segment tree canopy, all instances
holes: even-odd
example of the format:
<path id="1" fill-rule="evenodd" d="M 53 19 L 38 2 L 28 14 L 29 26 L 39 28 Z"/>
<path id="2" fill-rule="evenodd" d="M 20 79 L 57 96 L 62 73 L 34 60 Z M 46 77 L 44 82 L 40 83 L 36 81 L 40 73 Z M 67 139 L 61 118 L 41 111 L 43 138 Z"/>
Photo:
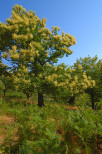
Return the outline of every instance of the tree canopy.
<path id="1" fill-rule="evenodd" d="M 83 64 L 79 61 L 72 67 L 68 67 L 64 64 L 59 65 L 55 65 L 58 61 L 58 59 L 64 56 L 68 56 L 72 54 L 72 52 L 69 47 L 76 44 L 74 36 L 64 32 L 60 32 L 60 28 L 56 26 L 49 30 L 46 26 L 46 20 L 44 17 L 42 20 L 36 15 L 34 11 L 27 11 L 20 5 L 15 5 L 13 8 L 12 13 L 10 18 L 6 19 L 6 23 L 0 23 L 0 48 L 1 56 L 7 60 L 8 60 L 11 65 L 10 68 L 12 73 L 10 74 L 12 79 L 13 84 L 15 85 L 16 89 L 21 90 L 25 93 L 28 99 L 29 99 L 35 90 L 38 92 L 38 106 L 44 106 L 43 93 L 51 93 L 55 96 L 55 92 L 60 94 L 62 93 L 67 99 L 68 97 L 67 101 L 73 98 L 77 95 L 81 93 L 86 89 L 90 87 L 91 89 L 94 85 L 94 82 L 83 66 Z"/>
<path id="2" fill-rule="evenodd" d="M 14 5 L 12 13 L 11 18 L 7 19 L 5 23 L 0 23 L 0 48 L 3 53 L 3 57 L 8 60 L 12 62 L 13 68 L 16 71 L 23 67 L 28 70 L 30 76 L 33 76 L 35 84 L 36 83 L 38 83 L 39 79 L 39 74 L 43 73 L 41 72 L 46 72 L 46 65 L 47 63 L 52 65 L 59 60 L 58 59 L 58 58 L 62 58 L 65 54 L 67 56 L 73 53 L 72 52 L 69 48 L 71 46 L 75 44 L 76 44 L 75 38 L 67 33 L 62 32 L 61 36 L 58 34 L 60 30 L 61 29 L 56 26 L 54 28 L 53 26 L 51 32 L 48 28 L 47 29 L 45 24 L 47 19 L 43 18 L 42 20 L 38 18 L 38 17 L 35 13 L 35 12 L 30 10 L 29 12 L 24 9 L 21 5 Z M 36 86 L 37 90 L 38 92 L 39 90 L 40 96 L 38 97 L 43 97 L 41 93 L 42 93 L 42 88 L 40 88 Z"/>
<path id="3" fill-rule="evenodd" d="M 95 86 L 93 87 L 88 87 L 86 91 L 89 95 L 90 94 L 92 106 L 93 110 L 95 107 L 95 102 L 99 102 L 100 98 L 102 98 L 102 59 L 98 60 L 98 57 L 96 56 L 92 58 L 89 56 L 88 57 L 77 59 L 77 64 L 78 64 L 82 65 L 83 71 L 86 72 L 86 75 L 91 77 L 91 79 L 95 81 Z"/>

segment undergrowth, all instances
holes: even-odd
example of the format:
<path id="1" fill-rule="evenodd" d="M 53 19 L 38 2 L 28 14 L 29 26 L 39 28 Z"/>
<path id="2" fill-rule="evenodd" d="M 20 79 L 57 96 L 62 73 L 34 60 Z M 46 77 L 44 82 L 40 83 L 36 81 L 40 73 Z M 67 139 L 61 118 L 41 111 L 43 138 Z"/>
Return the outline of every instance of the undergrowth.
<path id="1" fill-rule="evenodd" d="M 46 106 L 42 108 L 40 108 L 35 104 L 31 104 L 27 103 L 25 104 L 20 101 L 21 100 L 17 101 L 8 102 L 1 98 L 0 101 L 0 117 L 3 117 L 5 115 L 14 119 L 14 122 L 7 124 L 7 122 L 3 122 L 1 118 L 0 122 L 2 127 L 0 129 L 2 133 L 0 135 L 2 138 L 2 142 L 0 146 L 0 151 L 1 153 L 22 154 L 27 154 L 25 153 L 32 154 L 50 154 L 61 154 L 59 153 L 65 154 L 69 153 L 70 154 L 79 154 L 83 152 L 88 154 L 97 150 L 97 142 L 102 136 L 102 112 L 100 111 L 93 111 L 92 109 L 88 109 L 80 108 L 77 110 L 71 110 L 66 108 L 62 105 L 46 104 Z"/>

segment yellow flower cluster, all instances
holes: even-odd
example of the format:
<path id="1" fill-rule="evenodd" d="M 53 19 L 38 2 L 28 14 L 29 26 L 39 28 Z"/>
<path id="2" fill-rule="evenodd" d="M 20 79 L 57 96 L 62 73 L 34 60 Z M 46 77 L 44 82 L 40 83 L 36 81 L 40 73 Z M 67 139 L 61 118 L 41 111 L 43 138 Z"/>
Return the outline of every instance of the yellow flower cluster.
<path id="1" fill-rule="evenodd" d="M 72 68 L 68 68 L 68 72 L 72 72 L 74 70 Z"/>
<path id="2" fill-rule="evenodd" d="M 74 36 L 70 35 L 71 42 L 74 44 L 76 44 L 76 41 Z"/>
<path id="3" fill-rule="evenodd" d="M 64 52 L 69 54 L 69 51 L 67 47 L 63 47 L 62 49 Z"/>
<path id="4" fill-rule="evenodd" d="M 74 78 L 75 82 L 78 82 L 78 76 L 75 76 Z"/>
<path id="5" fill-rule="evenodd" d="M 63 30 L 62 35 L 63 38 L 65 36 L 65 32 Z"/>
<path id="6" fill-rule="evenodd" d="M 89 88 L 91 86 L 91 82 L 88 80 L 87 79 L 86 83 L 88 86 Z"/>
<path id="7" fill-rule="evenodd" d="M 95 85 L 96 84 L 94 80 L 91 80 L 91 87 L 92 89 Z"/>
<path id="8" fill-rule="evenodd" d="M 59 73 L 58 78 L 63 78 L 63 73 L 62 75 L 60 74 Z"/>
<path id="9" fill-rule="evenodd" d="M 59 28 L 57 27 L 59 26 L 56 26 L 54 28 L 56 32 Z"/>
<path id="10" fill-rule="evenodd" d="M 41 74 L 39 74 L 38 77 L 40 78 L 44 75 Z"/>
<path id="11" fill-rule="evenodd" d="M 17 77 L 21 77 L 21 73 L 17 73 Z"/>
<path id="12" fill-rule="evenodd" d="M 31 34 L 28 34 L 28 38 L 32 39 L 33 38 L 33 34 L 29 33 Z"/>
<path id="13" fill-rule="evenodd" d="M 46 64 L 47 67 L 51 67 L 51 64 L 47 63 Z"/>
<path id="14" fill-rule="evenodd" d="M 73 82 L 69 84 L 69 88 L 72 89 L 76 86 L 76 82 L 75 81 L 71 81 Z"/>
<path id="15" fill-rule="evenodd" d="M 58 84 L 58 87 L 64 87 L 66 85 L 64 84 L 66 83 L 62 82 Z"/>
<path id="16" fill-rule="evenodd" d="M 13 45 L 15 46 L 12 46 L 13 53 L 16 53 L 17 47 L 18 46 Z"/>
<path id="17" fill-rule="evenodd" d="M 33 41 L 29 44 L 32 49 L 37 49 L 45 51 L 44 50 L 42 46 L 41 43 L 35 42 Z"/>
<path id="18" fill-rule="evenodd" d="M 44 33 L 42 33 L 42 37 L 46 37 L 46 34 Z"/>
<path id="19" fill-rule="evenodd" d="M 18 54 L 20 53 L 14 53 L 16 54 L 11 54 L 11 58 L 15 60 L 18 60 L 20 55 Z"/>
<path id="20" fill-rule="evenodd" d="M 61 39 L 61 35 L 54 35 L 53 38 L 55 41 L 60 41 Z"/>
<path id="21" fill-rule="evenodd" d="M 19 82 L 19 80 L 15 75 L 14 82 L 15 83 Z"/>
<path id="22" fill-rule="evenodd" d="M 28 18 L 32 16 L 32 13 L 31 13 L 27 11 L 26 10 L 26 15 Z"/>
<path id="23" fill-rule="evenodd" d="M 30 62 L 34 62 L 34 58 L 32 56 L 30 59 Z"/>
<path id="24" fill-rule="evenodd" d="M 46 18 L 44 18 L 42 19 L 42 23 L 45 27 L 46 20 L 47 22 Z"/>
<path id="25" fill-rule="evenodd" d="M 64 69 L 63 66 L 59 66 L 59 69 L 62 70 Z"/>
<path id="26" fill-rule="evenodd" d="M 28 68 L 24 67 L 23 68 L 23 72 L 26 73 L 28 72 Z"/>
<path id="27" fill-rule="evenodd" d="M 62 37 L 61 44 L 66 45 L 67 47 L 71 47 L 69 46 L 76 44 L 75 38 L 67 33 L 68 34 L 64 34 L 64 32 L 62 32 Z"/>
<path id="28" fill-rule="evenodd" d="M 27 16 L 23 16 L 23 22 L 22 23 L 27 26 L 31 25 L 30 24 L 29 18 Z"/>
<path id="29" fill-rule="evenodd" d="M 52 79 L 53 79 L 57 78 L 57 74 L 53 74 L 51 75 Z"/>
<path id="30" fill-rule="evenodd" d="M 28 72 L 28 68 L 23 65 L 22 64 L 18 70 L 19 73 L 27 73 Z"/>
<path id="31" fill-rule="evenodd" d="M 19 25 L 15 24 L 15 23 L 14 19 L 12 22 L 11 20 L 12 24 L 11 25 L 7 25 L 5 26 L 7 30 L 8 29 L 9 31 L 13 31 L 18 32 L 19 30 Z"/>
<path id="32" fill-rule="evenodd" d="M 69 80 L 67 78 L 65 81 L 65 84 L 69 85 L 67 84 L 69 84 Z"/>
<path id="33" fill-rule="evenodd" d="M 50 37 L 51 33 L 50 30 L 47 28 L 45 27 L 40 30 L 37 31 L 39 32 L 43 35 L 41 36 L 46 36 L 47 39 L 48 34 Z"/>
<path id="34" fill-rule="evenodd" d="M 56 86 L 58 86 L 58 82 L 57 81 L 53 81 L 53 84 Z"/>
<path id="35" fill-rule="evenodd" d="M 71 81 L 72 78 L 70 74 L 67 75 L 68 79 L 70 79 Z"/>
<path id="36" fill-rule="evenodd" d="M 61 29 L 57 26 L 53 27 L 55 26 L 52 26 L 52 33 L 60 30 Z"/>
<path id="37" fill-rule="evenodd" d="M 53 81 L 52 80 L 52 77 L 50 76 L 46 76 L 45 79 L 49 82 Z"/>
<path id="38" fill-rule="evenodd" d="M 3 54 L 3 58 L 8 58 L 8 55 L 5 51 Z"/>
<path id="39" fill-rule="evenodd" d="M 57 67 L 54 67 L 54 70 L 57 71 Z"/>
<path id="40" fill-rule="evenodd" d="M 82 70 L 82 65 L 81 64 L 77 64 L 79 65 L 77 66 L 79 70 Z"/>
<path id="41" fill-rule="evenodd" d="M 20 54 L 23 59 L 25 58 L 25 59 L 29 58 L 29 59 L 32 63 L 34 61 L 34 57 L 37 56 L 39 56 L 39 51 L 34 49 L 35 48 L 31 49 L 20 49 Z"/>
<path id="42" fill-rule="evenodd" d="M 83 83 L 82 82 L 82 87 L 83 89 L 87 89 L 88 88 L 87 84 Z"/>
<path id="43" fill-rule="evenodd" d="M 85 72 L 83 72 L 83 75 L 82 75 L 84 79 L 87 79 L 87 76 Z"/>
<path id="44" fill-rule="evenodd" d="M 17 35 L 15 32 L 12 37 L 14 37 L 12 38 L 18 41 L 18 42 L 23 41 L 28 41 L 26 40 L 30 37 L 29 36 L 21 34 Z"/>
<path id="45" fill-rule="evenodd" d="M 22 5 L 20 5 L 16 4 L 13 8 L 13 10 L 15 10 L 17 12 L 23 10 L 25 10 Z"/>
<path id="46" fill-rule="evenodd" d="M 34 42 L 30 42 L 29 47 L 34 50 L 35 49 L 33 43 Z"/>
<path id="47" fill-rule="evenodd" d="M 30 80 L 22 79 L 24 80 L 22 80 L 24 84 L 26 84 L 30 83 Z"/>
<path id="48" fill-rule="evenodd" d="M 20 14 L 19 16 L 16 12 L 15 14 L 15 11 L 12 11 L 12 19 L 15 19 L 15 23 L 19 23 L 24 21 L 23 20 L 20 16 Z"/>

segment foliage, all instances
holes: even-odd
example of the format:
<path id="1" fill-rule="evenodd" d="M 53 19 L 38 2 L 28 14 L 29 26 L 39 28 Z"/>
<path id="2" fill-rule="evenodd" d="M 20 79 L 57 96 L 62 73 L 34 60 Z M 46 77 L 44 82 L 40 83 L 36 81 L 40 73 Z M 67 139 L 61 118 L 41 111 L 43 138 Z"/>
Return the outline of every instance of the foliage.
<path id="1" fill-rule="evenodd" d="M 81 107 L 90 108 L 91 106 L 91 100 L 90 95 L 84 92 L 85 93 L 78 95 L 80 96 L 77 96 L 75 100 L 75 104 L 73 105 Z"/>
<path id="2" fill-rule="evenodd" d="M 83 72 L 82 67 L 83 66 L 79 65 L 78 64 L 76 68 L 70 67 L 72 66 L 68 67 L 66 65 L 62 64 L 60 65 L 55 66 L 57 67 L 52 68 L 51 73 L 46 75 L 47 81 L 48 81 L 47 83 L 51 84 L 52 88 L 52 92 L 50 88 L 50 91 L 55 100 L 59 102 L 63 102 L 72 104 L 74 103 L 71 98 L 75 98 L 79 96 L 80 94 L 84 93 L 84 91 L 88 88 L 93 88 L 95 85 L 95 81 L 90 78 L 90 76 L 89 76 L 84 72 Z M 46 88 L 47 90 L 47 87 L 50 87 L 47 85 Z M 56 89 L 54 88 L 55 86 L 56 88 Z M 56 91 L 56 92 L 54 91 L 55 89 Z M 48 93 L 48 90 L 47 91 Z"/>
<path id="3" fill-rule="evenodd" d="M 29 84 L 31 83 L 37 86 L 35 86 L 38 92 L 43 92 L 43 88 L 44 88 L 42 80 L 40 80 L 39 76 L 41 73 L 46 74 L 46 65 L 47 63 L 51 65 L 52 68 L 52 64 L 58 61 L 58 58 L 62 58 L 65 54 L 67 56 L 73 53 L 72 52 L 69 48 L 72 45 L 76 44 L 75 38 L 67 33 L 66 35 L 63 31 L 61 35 L 58 34 L 60 28 L 56 27 L 58 26 L 52 27 L 52 28 L 51 32 L 48 28 L 46 28 L 45 22 L 46 24 L 46 20 L 44 17 L 41 21 L 37 16 L 34 11 L 26 11 L 23 7 L 19 5 L 14 5 L 12 13 L 11 18 L 7 19 L 5 23 L 0 23 L 0 32 L 1 30 L 0 39 L 0 44 L 1 50 L 3 53 L 3 57 L 8 60 L 12 61 L 13 67 L 16 72 L 23 67 L 27 70 L 27 78 L 25 74 L 24 79 L 25 80 L 22 84 L 25 82 L 28 83 L 27 87 L 31 86 Z M 21 76 L 20 74 L 18 80 L 20 79 L 21 81 L 20 76 Z M 18 78 L 15 74 L 15 78 Z M 33 82 L 32 80 L 32 76 L 34 80 Z M 32 87 L 28 88 L 32 90 Z M 26 87 L 25 90 L 26 92 Z"/>
<path id="4" fill-rule="evenodd" d="M 92 80 L 93 79 L 95 82 L 95 86 L 93 87 L 88 87 L 86 91 L 89 95 L 90 94 L 92 106 L 93 109 L 95 109 L 95 102 L 100 102 L 100 98 L 102 98 L 102 59 L 98 60 L 98 57 L 96 56 L 92 58 L 89 56 L 88 57 L 77 59 L 77 61 L 74 65 L 75 68 L 77 66 L 75 65 L 81 64 L 82 66 L 83 73 L 84 72 L 88 75 L 86 76 L 90 76 Z"/>
<path id="5" fill-rule="evenodd" d="M 83 93 L 87 89 L 91 89 L 95 86 L 95 82 L 89 76 L 90 74 L 85 72 L 85 70 L 81 64 L 81 60 L 76 62 L 73 66 L 67 67 L 65 64 L 55 65 L 56 62 L 58 62 L 58 58 L 62 58 L 64 56 L 69 56 L 73 52 L 68 48 L 76 43 L 75 39 L 73 36 L 63 32 L 59 35 L 60 28 L 56 27 L 52 27 L 51 31 L 45 26 L 46 20 L 45 18 L 39 19 L 35 12 L 30 11 L 26 11 L 23 7 L 19 5 L 14 5 L 12 13 L 11 18 L 7 19 L 5 23 L 0 23 L 0 29 L 2 30 L 0 34 L 0 40 L 1 45 L 0 45 L 3 58 L 12 62 L 12 68 L 11 66 L 13 83 L 18 91 L 23 91 L 26 95 L 29 100 L 35 90 L 38 92 L 38 105 L 43 107 L 44 103 L 43 98 L 43 93 L 46 93 L 52 95 L 54 99 L 66 102 L 67 103 L 73 104 L 75 100 L 75 97 Z M 94 62 L 95 60 L 89 59 Z M 57 96 L 54 94 L 58 94 Z M 7 39 L 4 38 L 7 37 Z"/>
<path id="6" fill-rule="evenodd" d="M 6 128 L 7 128 L 7 132 L 6 134 L 4 144 L 3 142 L 0 148 L 3 152 L 9 153 L 7 152 L 15 153 L 18 151 L 21 153 L 76 153 L 81 153 L 81 151 L 87 152 L 88 153 L 95 152 L 97 148 L 97 143 L 98 139 L 102 137 L 102 120 L 101 115 L 102 117 L 102 112 L 100 111 L 94 111 L 91 109 L 79 108 L 78 110 L 74 110 L 68 109 L 62 105 L 61 104 L 51 105 L 46 105 L 46 107 L 40 108 L 33 104 L 32 105 L 26 104 L 26 106 L 20 101 L 17 103 L 16 101 L 9 103 L 6 102 L 2 99 L 0 103 L 1 108 L 0 109 L 0 116 L 6 115 L 9 117 L 13 117 L 14 121 L 14 123 L 9 125 L 4 125 L 4 126 L 0 128 L 0 130 Z"/>
<path id="7" fill-rule="evenodd" d="M 7 90 L 12 88 L 13 90 L 13 85 L 11 83 L 13 82 L 11 70 L 10 69 L 7 65 L 3 64 L 1 60 L 0 61 L 0 78 L 1 88 L 4 92 L 4 97 L 5 95 Z"/>

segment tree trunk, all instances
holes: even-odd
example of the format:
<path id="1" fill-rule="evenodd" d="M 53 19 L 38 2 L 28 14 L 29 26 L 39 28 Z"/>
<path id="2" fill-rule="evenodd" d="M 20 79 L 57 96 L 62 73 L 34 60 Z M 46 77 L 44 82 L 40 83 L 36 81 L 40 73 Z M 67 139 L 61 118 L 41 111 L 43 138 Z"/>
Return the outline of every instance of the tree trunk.
<path id="1" fill-rule="evenodd" d="M 73 96 L 69 99 L 68 103 L 71 105 L 74 105 L 75 99 L 75 97 Z"/>
<path id="2" fill-rule="evenodd" d="M 6 95 L 6 89 L 4 89 L 4 98 Z"/>
<path id="3" fill-rule="evenodd" d="M 94 98 L 94 96 L 91 92 L 91 99 L 92 109 L 95 109 Z"/>
<path id="4" fill-rule="evenodd" d="M 95 109 L 95 105 L 94 98 L 94 89 L 91 89 L 90 91 L 91 101 L 92 109 Z"/>
<path id="5" fill-rule="evenodd" d="M 30 101 L 31 95 L 30 94 L 26 94 L 28 100 Z"/>
<path id="6" fill-rule="evenodd" d="M 40 107 L 44 106 L 43 93 L 42 92 L 38 92 L 38 106 Z"/>

